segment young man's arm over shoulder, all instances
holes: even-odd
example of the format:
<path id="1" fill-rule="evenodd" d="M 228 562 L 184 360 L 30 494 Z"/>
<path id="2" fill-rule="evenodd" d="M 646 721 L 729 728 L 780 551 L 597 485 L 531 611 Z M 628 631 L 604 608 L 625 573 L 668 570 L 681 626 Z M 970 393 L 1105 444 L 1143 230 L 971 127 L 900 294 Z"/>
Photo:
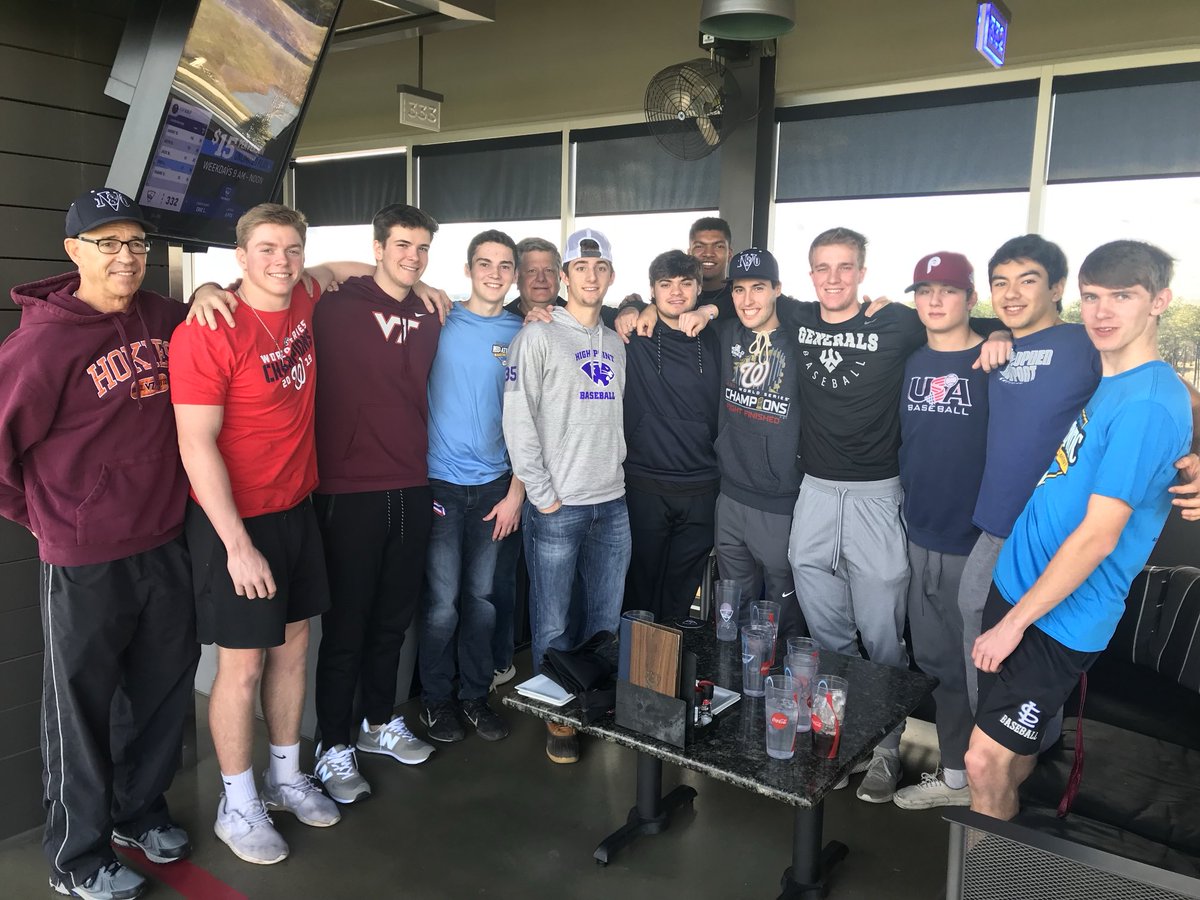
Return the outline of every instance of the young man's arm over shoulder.
<path id="1" fill-rule="evenodd" d="M 198 502 L 208 517 L 227 550 L 229 572 L 237 593 L 251 599 L 274 597 L 276 586 L 267 561 L 253 544 L 236 507 L 225 462 L 217 446 L 217 439 L 223 422 L 224 406 L 175 405 L 175 412 L 181 458 Z"/>
<path id="2" fill-rule="evenodd" d="M 510 344 L 509 359 L 503 403 L 503 431 L 514 475 L 523 483 L 528 499 L 535 508 L 544 513 L 555 512 L 561 505 L 545 463 L 545 456 L 537 420 L 541 404 L 545 358 L 544 325 L 533 325 L 522 329 Z"/>

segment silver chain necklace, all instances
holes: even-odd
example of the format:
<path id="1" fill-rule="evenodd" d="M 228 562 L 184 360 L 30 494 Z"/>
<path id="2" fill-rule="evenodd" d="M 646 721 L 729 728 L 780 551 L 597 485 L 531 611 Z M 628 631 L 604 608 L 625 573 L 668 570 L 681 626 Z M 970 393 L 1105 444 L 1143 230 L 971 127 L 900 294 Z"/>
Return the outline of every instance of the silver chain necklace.
<path id="1" fill-rule="evenodd" d="M 269 328 L 253 306 L 243 300 L 244 305 L 248 307 L 261 326 L 271 339 L 278 352 L 282 355 L 282 349 L 274 334 Z M 286 331 L 286 322 L 285 329 Z"/>

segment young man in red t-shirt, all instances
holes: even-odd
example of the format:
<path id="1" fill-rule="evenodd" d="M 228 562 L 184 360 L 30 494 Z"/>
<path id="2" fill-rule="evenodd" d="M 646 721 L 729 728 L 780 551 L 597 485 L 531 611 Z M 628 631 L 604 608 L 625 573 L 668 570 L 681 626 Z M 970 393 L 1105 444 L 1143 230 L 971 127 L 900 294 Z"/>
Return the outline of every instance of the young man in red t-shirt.
<path id="1" fill-rule="evenodd" d="M 270 822 L 267 809 L 291 811 L 304 823 L 324 828 L 340 820 L 336 806 L 299 767 L 299 729 L 303 703 L 309 618 L 328 608 L 329 596 L 317 522 L 309 495 L 318 482 L 313 424 L 316 368 L 313 337 L 313 307 L 321 288 L 302 279 L 306 222 L 300 213 L 275 203 L 252 208 L 237 223 L 237 258 L 243 274 L 233 328 L 221 322 L 215 330 L 181 326 L 172 339 L 170 366 L 181 456 L 192 486 L 185 525 L 192 559 L 199 640 L 218 645 L 218 666 L 210 701 L 209 723 L 224 783 L 214 831 L 242 860 L 266 865 L 286 858 L 289 847 Z M 260 798 L 251 767 L 255 692 L 259 682 L 271 746 L 271 759 Z"/>

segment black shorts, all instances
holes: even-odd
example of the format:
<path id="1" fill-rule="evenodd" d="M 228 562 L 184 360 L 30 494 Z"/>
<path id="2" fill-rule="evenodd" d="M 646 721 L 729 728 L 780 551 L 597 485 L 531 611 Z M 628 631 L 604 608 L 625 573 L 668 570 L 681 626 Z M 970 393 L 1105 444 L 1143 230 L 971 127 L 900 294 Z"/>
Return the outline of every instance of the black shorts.
<path id="1" fill-rule="evenodd" d="M 327 611 L 330 603 L 324 558 L 316 516 L 309 497 L 292 509 L 243 519 L 253 544 L 268 561 L 278 592 L 270 599 L 249 599 L 236 593 L 229 573 L 226 548 L 201 507 L 189 498 L 184 527 L 191 556 L 199 642 L 232 649 L 261 649 L 284 644 L 286 624 L 304 620 Z"/>
<path id="2" fill-rule="evenodd" d="M 1044 724 L 1052 719 L 1066 701 L 1081 676 L 1094 662 L 1100 654 L 1071 650 L 1034 625 L 1027 629 L 1014 651 L 1002 664 L 999 673 L 978 672 L 978 708 L 975 723 L 985 734 L 1015 753 L 1026 756 L 1034 755 L 1041 751 Z M 993 582 L 983 611 L 982 632 L 988 631 L 1012 608 Z"/>

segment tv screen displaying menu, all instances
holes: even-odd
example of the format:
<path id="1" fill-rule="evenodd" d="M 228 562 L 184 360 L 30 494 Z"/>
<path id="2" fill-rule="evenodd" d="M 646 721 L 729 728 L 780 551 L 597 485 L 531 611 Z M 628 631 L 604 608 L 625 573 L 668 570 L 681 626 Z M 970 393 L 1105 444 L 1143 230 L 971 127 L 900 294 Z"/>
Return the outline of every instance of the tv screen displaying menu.
<path id="1" fill-rule="evenodd" d="M 137 85 L 108 183 L 131 194 L 139 201 L 156 235 L 191 245 L 233 246 L 235 221 L 249 208 L 276 197 L 293 149 L 302 116 L 342 0 L 199 0 L 187 30 L 160 23 Z M 154 78 L 153 54 L 172 59 L 181 33 L 183 38 L 163 101 L 162 86 L 145 82 Z M 135 191 L 121 183 L 132 179 L 131 164 L 138 175 Z M 147 115 L 147 101 L 158 111 L 157 118 Z"/>

